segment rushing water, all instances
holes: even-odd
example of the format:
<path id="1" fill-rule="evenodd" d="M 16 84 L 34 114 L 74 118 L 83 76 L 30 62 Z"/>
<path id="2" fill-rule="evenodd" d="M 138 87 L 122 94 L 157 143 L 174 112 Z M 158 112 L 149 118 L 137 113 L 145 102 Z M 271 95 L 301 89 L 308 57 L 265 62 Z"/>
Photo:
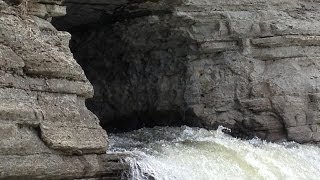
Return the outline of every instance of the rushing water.
<path id="1" fill-rule="evenodd" d="M 140 180 L 148 179 L 171 180 L 196 180 L 227 179 L 286 179 L 291 180 L 295 179 L 299 180 L 304 179 L 320 179 L 320 148 L 315 146 L 307 145 L 300 145 L 292 142 L 279 144 L 262 141 L 258 139 L 254 139 L 246 141 L 233 138 L 223 133 L 221 127 L 216 131 L 210 131 L 198 128 L 192 128 L 184 126 L 179 128 L 167 127 L 146 128 L 127 133 L 115 134 L 110 136 L 111 151 L 116 152 L 127 152 L 133 155 L 125 160 L 131 167 L 129 179 Z"/>

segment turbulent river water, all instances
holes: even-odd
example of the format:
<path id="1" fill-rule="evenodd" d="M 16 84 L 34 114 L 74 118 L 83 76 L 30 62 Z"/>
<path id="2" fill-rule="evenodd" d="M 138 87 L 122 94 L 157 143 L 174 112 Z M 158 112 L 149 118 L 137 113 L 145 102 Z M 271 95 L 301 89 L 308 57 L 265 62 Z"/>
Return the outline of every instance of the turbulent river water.
<path id="1" fill-rule="evenodd" d="M 222 132 L 223 127 L 219 127 L 218 131 L 210 131 L 199 128 L 184 127 L 165 127 L 145 128 L 128 133 L 114 134 L 110 135 L 110 151 L 115 152 L 126 152 L 132 155 L 125 160 L 131 167 L 129 174 L 126 178 L 137 180 L 151 179 L 168 180 L 196 180 L 227 179 L 286 179 L 291 180 L 295 179 L 299 180 L 304 179 L 320 179 L 320 148 L 312 145 L 301 145 L 293 142 L 279 143 L 269 143 L 259 139 L 245 140 L 236 139 Z"/>

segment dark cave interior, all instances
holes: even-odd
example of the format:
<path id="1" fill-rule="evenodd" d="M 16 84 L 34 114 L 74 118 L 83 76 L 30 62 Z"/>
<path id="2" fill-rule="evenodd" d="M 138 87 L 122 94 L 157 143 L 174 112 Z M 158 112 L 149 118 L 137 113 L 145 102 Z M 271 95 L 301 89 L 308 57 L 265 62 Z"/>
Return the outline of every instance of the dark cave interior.
<path id="1" fill-rule="evenodd" d="M 183 61 L 185 56 L 190 52 L 188 47 L 184 47 L 184 39 L 181 35 L 170 32 L 170 23 L 162 23 L 169 21 L 167 15 L 169 12 L 160 10 L 152 11 L 144 9 L 135 9 L 134 6 L 126 7 L 107 4 L 76 4 L 67 2 L 67 16 L 55 18 L 51 21 L 58 30 L 67 31 L 73 36 L 70 42 L 70 48 L 76 60 L 82 67 L 87 77 L 94 87 L 95 94 L 93 98 L 86 101 L 87 108 L 97 115 L 100 120 L 102 127 L 109 132 L 118 132 L 134 130 L 142 127 L 165 126 L 178 126 L 186 124 L 186 111 L 184 107 L 184 79 L 186 68 Z"/>

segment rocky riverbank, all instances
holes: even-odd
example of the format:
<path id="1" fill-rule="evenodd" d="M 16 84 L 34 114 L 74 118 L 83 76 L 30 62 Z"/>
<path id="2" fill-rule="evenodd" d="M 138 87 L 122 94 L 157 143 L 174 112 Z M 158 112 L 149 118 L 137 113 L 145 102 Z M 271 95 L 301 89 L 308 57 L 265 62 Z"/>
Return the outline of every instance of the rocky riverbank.
<path id="1" fill-rule="evenodd" d="M 271 141 L 296 141 L 300 143 L 320 143 L 320 68 L 319 64 L 320 50 L 320 0 L 231 0 L 227 1 L 211 0 L 114 0 L 107 1 L 97 0 L 48 0 L 0 0 L 0 178 L 80 178 L 106 176 L 118 177 L 120 171 L 125 171 L 125 165 L 120 164 L 122 155 L 107 155 L 108 139 L 105 129 L 117 131 L 122 131 L 158 125 L 184 125 L 204 127 L 208 129 L 214 129 L 221 125 L 230 128 L 233 136 L 247 138 L 256 136 Z"/>

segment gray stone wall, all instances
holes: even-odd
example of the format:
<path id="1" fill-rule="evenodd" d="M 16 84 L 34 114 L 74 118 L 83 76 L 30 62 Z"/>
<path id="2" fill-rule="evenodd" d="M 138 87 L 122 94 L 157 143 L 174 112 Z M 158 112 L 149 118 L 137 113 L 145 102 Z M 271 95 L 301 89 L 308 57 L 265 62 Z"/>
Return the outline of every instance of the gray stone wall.
<path id="1" fill-rule="evenodd" d="M 51 16 L 62 15 L 64 7 L 59 5 L 61 1 L 27 1 L 16 3 L 0 1 L 0 138 L 0 179 L 5 178 L 58 178 L 87 177 L 112 173 L 112 169 L 124 169 L 115 160 L 117 156 L 111 156 L 105 155 L 107 147 L 107 136 L 105 131 L 100 127 L 98 118 L 85 107 L 85 99 L 93 97 L 93 88 L 85 76 L 83 70 L 75 61 L 69 49 L 70 33 L 58 31 L 45 19 Z"/>
<path id="2" fill-rule="evenodd" d="M 96 95 L 93 100 L 88 101 L 88 106 L 101 120 L 106 127 L 114 126 L 114 123 L 126 124 L 133 128 L 149 125 L 170 125 L 184 124 L 212 128 L 222 125 L 232 128 L 232 134 L 238 137 L 258 137 L 269 140 L 294 140 L 300 142 L 319 142 L 318 98 L 319 88 L 318 82 L 319 36 L 319 1 L 283 0 L 265 1 L 243 0 L 219 1 L 189 0 L 187 1 L 166 1 L 146 2 L 125 1 L 121 4 L 100 2 L 67 1 L 69 15 L 54 22 L 59 27 L 66 27 L 73 35 L 71 46 L 77 60 L 82 66 L 95 89 Z M 80 6 L 87 11 L 76 11 Z M 91 12 L 89 17 L 82 12 Z"/>
<path id="3" fill-rule="evenodd" d="M 184 29 L 191 37 L 199 42 L 199 54 L 190 61 L 188 70 L 187 87 L 185 97 L 186 102 L 201 119 L 205 127 L 210 127 L 222 124 L 232 129 L 236 135 L 240 133 L 246 136 L 256 136 L 270 140 L 279 140 L 284 139 L 302 142 L 319 142 L 319 128 L 318 107 L 317 99 L 319 91 L 318 79 L 319 75 L 319 68 L 317 64 L 320 50 L 319 45 L 319 13 L 316 9 L 320 5 L 315 1 L 284 1 L 188 1 L 188 5 L 177 9 L 176 14 L 194 21 L 194 26 Z"/>
<path id="4" fill-rule="evenodd" d="M 71 178 L 108 176 L 117 177 L 126 167 L 120 163 L 121 155 L 106 155 L 107 141 L 106 132 L 100 127 L 97 115 L 107 127 L 113 123 L 129 123 L 128 127 L 138 128 L 142 126 L 187 124 L 211 129 L 221 125 L 231 128 L 234 136 L 248 138 L 255 136 L 272 141 L 285 140 L 293 140 L 302 143 L 316 143 L 320 142 L 319 111 L 319 85 L 320 21 L 319 0 L 235 0 L 223 1 L 217 0 L 107 1 L 85 1 L 67 0 L 68 10 L 61 1 L 54 0 L 14 1 L 0 1 L 0 178 Z M 70 34 L 56 29 L 50 22 L 51 17 L 64 15 L 68 13 L 66 17 L 55 22 L 57 26 L 66 28 L 74 35 L 71 46 L 76 58 L 82 66 L 77 63 L 69 49 Z M 96 94 L 95 98 L 87 102 L 96 115 L 90 112 L 85 105 L 85 100 L 93 96 L 93 88 L 84 73 L 83 68 L 93 84 Z"/>

